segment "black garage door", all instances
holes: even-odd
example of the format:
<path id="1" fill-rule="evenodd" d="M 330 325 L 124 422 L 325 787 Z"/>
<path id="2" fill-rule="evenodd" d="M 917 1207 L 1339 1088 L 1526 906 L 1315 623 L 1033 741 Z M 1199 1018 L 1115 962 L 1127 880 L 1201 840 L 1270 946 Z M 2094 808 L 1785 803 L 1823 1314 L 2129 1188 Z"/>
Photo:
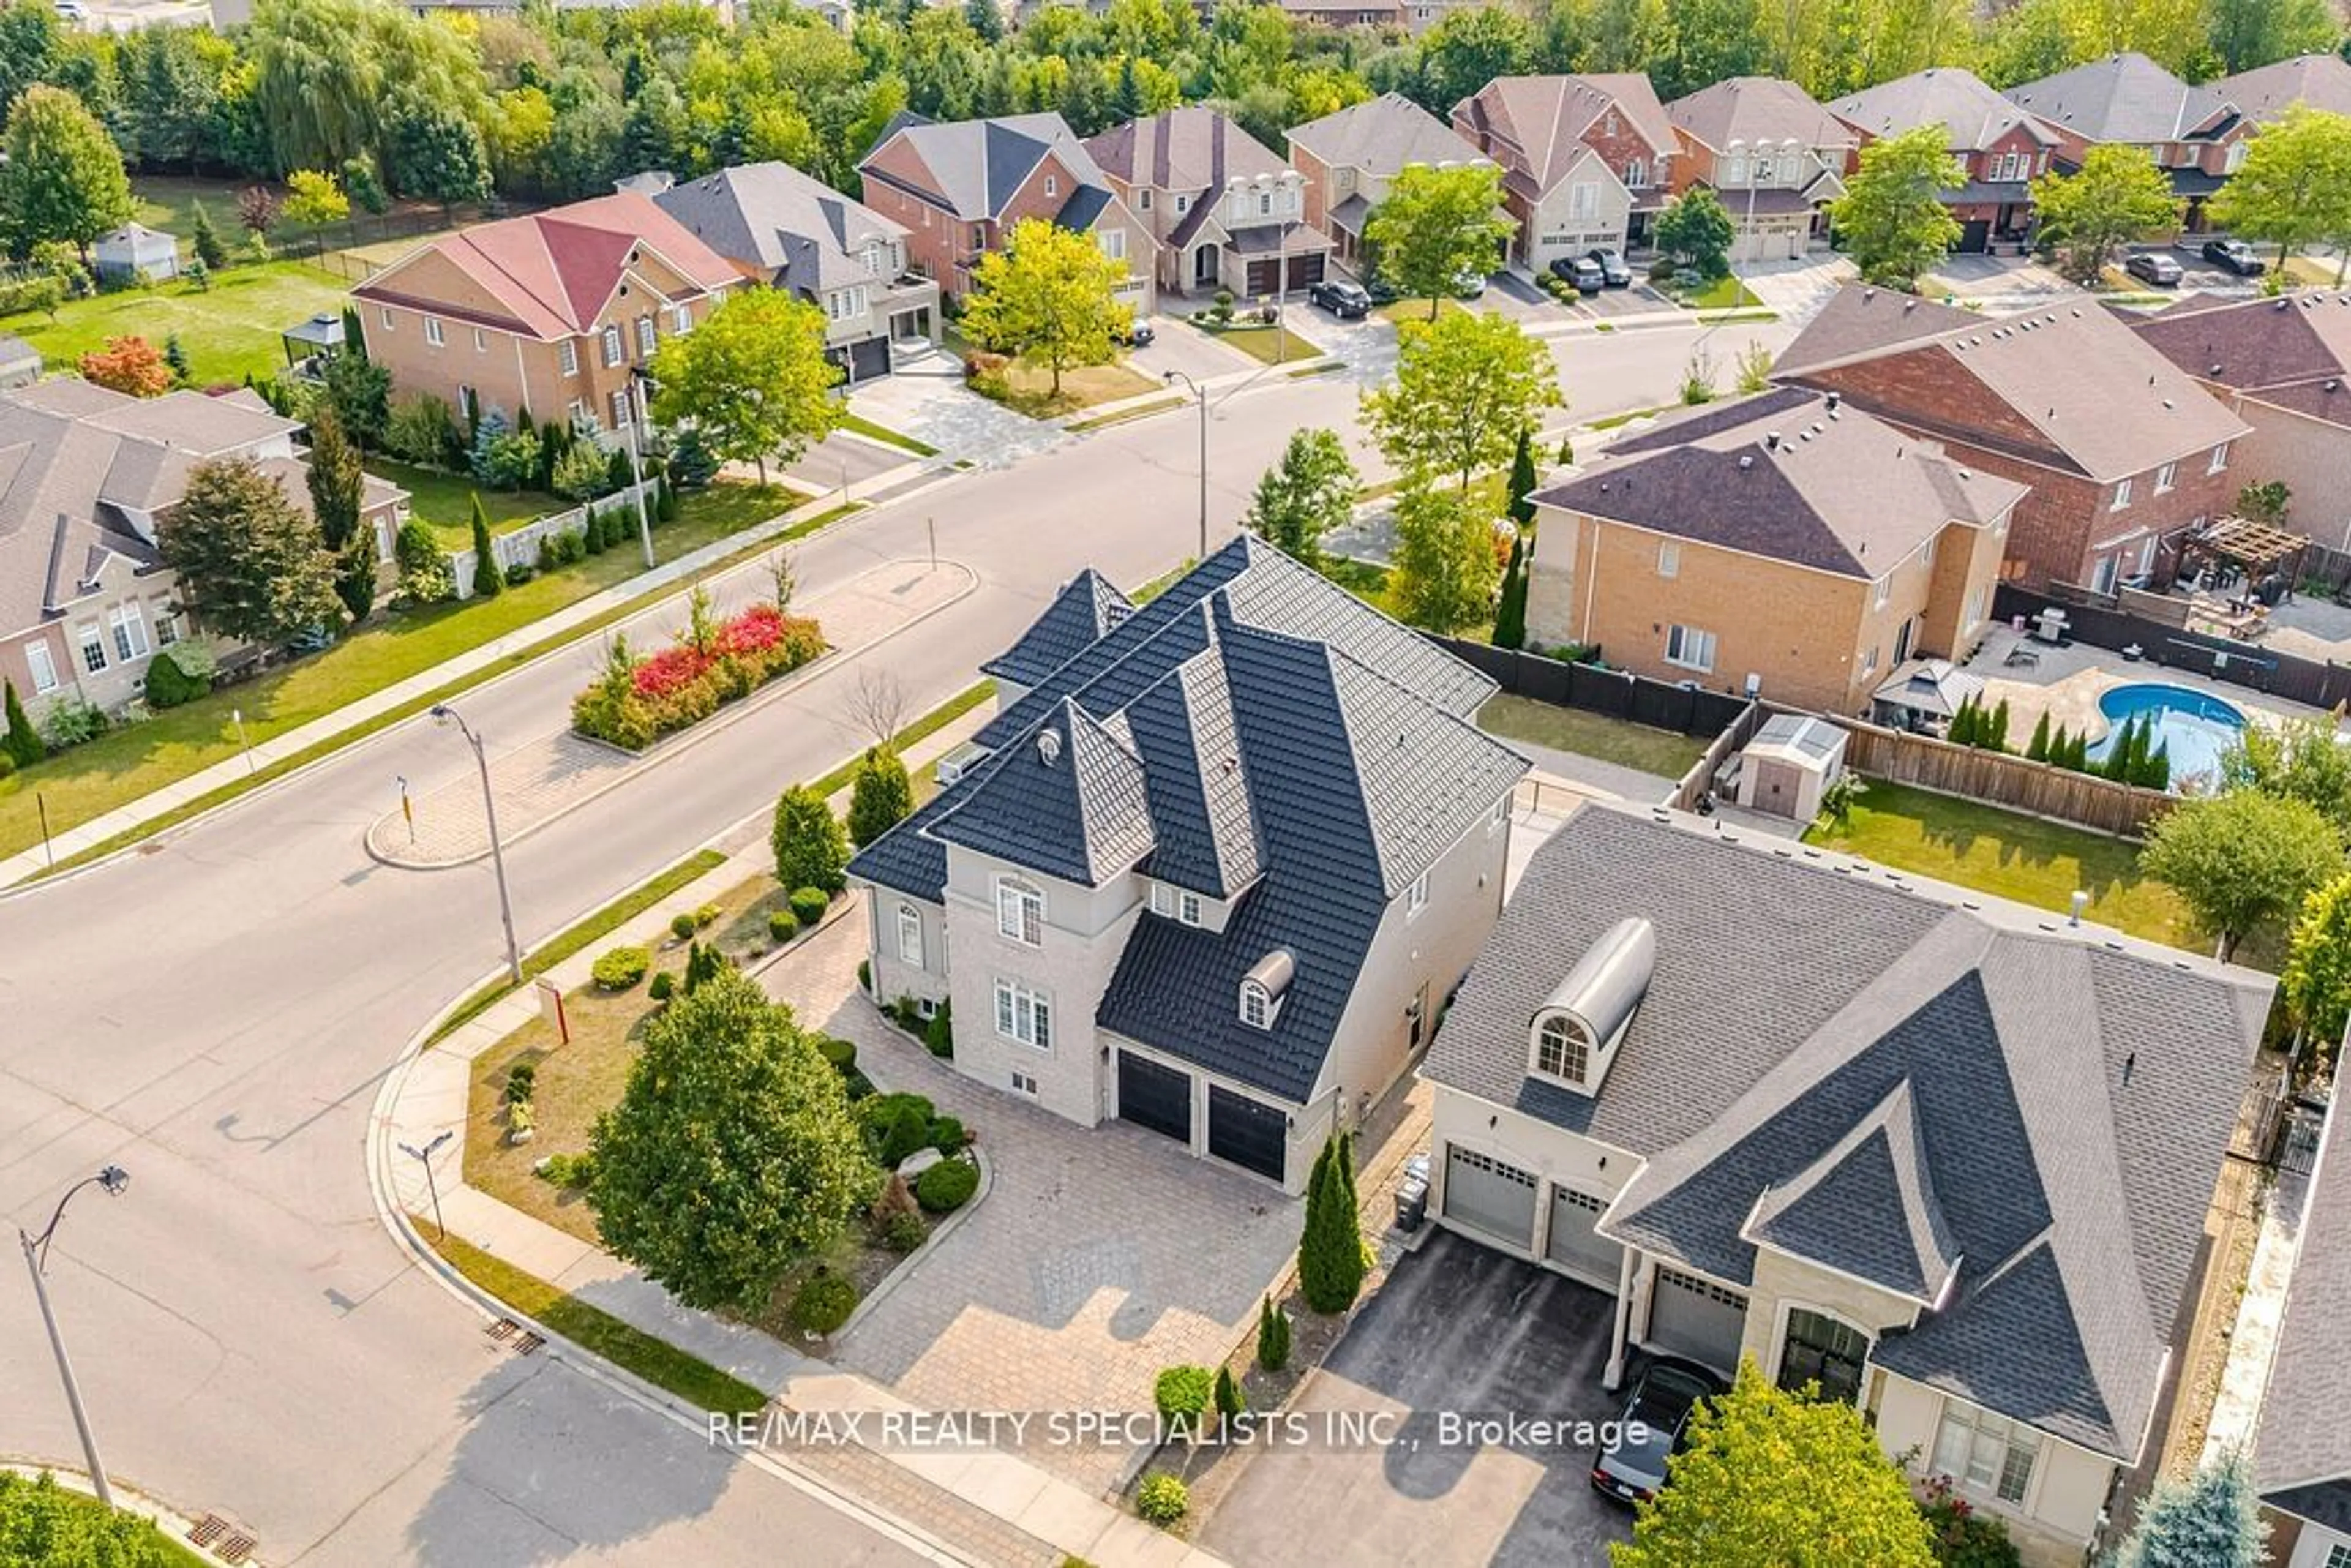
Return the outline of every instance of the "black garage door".
<path id="1" fill-rule="evenodd" d="M 1250 297 L 1270 297 L 1276 293 L 1280 285 L 1279 261 L 1271 258 L 1253 260 L 1248 262 L 1245 276 L 1245 293 Z"/>
<path id="2" fill-rule="evenodd" d="M 1981 254 L 1988 251 L 1991 225 L 1989 220 L 1970 220 L 1962 223 L 1962 235 L 1956 247 L 1958 252 L 1967 254 Z"/>
<path id="3" fill-rule="evenodd" d="M 1290 257 L 1288 264 L 1288 287 L 1293 292 L 1301 290 L 1323 279 L 1326 256 L 1322 252 L 1310 255 Z"/>
<path id="4" fill-rule="evenodd" d="M 888 374 L 890 371 L 888 340 L 881 336 L 859 341 L 850 346 L 850 379 L 853 382 L 862 382 Z"/>
<path id="5" fill-rule="evenodd" d="M 1286 1167 L 1287 1117 L 1282 1111 L 1211 1083 L 1208 1092 L 1208 1151 L 1214 1155 L 1278 1182 L 1284 1179 Z"/>
<path id="6" fill-rule="evenodd" d="M 1189 1145 L 1191 1135 L 1192 1081 L 1187 1073 L 1122 1051 L 1119 1064 L 1120 1118 Z"/>

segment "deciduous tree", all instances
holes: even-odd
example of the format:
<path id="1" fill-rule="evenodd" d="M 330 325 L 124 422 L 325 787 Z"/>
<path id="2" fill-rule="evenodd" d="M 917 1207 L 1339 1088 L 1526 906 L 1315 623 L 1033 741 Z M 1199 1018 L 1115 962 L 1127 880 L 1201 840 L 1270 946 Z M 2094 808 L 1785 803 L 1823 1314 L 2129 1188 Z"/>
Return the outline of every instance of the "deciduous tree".
<path id="1" fill-rule="evenodd" d="M 5 134 L 6 162 L 0 170 L 0 221 L 10 250 L 21 257 L 42 241 L 68 241 L 86 256 L 90 242 L 131 218 L 132 204 L 121 154 L 101 124 L 74 94 L 56 87 L 38 85 L 26 89 L 8 110 Z"/>
<path id="2" fill-rule="evenodd" d="M 2314 718 L 2289 720 L 2281 725 L 2248 725 L 2220 757 L 2220 783 L 2231 790 L 2249 789 L 2276 797 L 2303 800 L 2314 808 L 2351 842 L 2351 753 L 2336 741 L 2333 723 Z"/>
<path id="3" fill-rule="evenodd" d="M 1695 185 L 1673 200 L 1658 217 L 1656 235 L 1658 247 L 1667 254 L 1687 259 L 1691 267 L 1708 278 L 1720 278 L 1729 273 L 1728 253 L 1736 235 L 1733 222 L 1719 195 L 1709 186 Z"/>
<path id="4" fill-rule="evenodd" d="M 822 310 L 777 289 L 757 288 L 730 293 L 692 333 L 664 339 L 650 364 L 654 384 L 652 416 L 664 426 L 691 422 L 705 445 L 724 460 L 754 463 L 764 485 L 770 457 L 788 464 L 840 423 L 841 407 L 826 392 L 843 374 L 823 353 L 825 321 Z"/>
<path id="5" fill-rule="evenodd" d="M 1470 493 L 1416 480 L 1396 495 L 1392 589 L 1398 612 L 1409 622 L 1436 632 L 1451 632 L 1479 624 L 1492 612 L 1500 574 L 1493 519 L 1485 514 Z"/>
<path id="6" fill-rule="evenodd" d="M 2043 174 L 2032 182 L 2032 200 L 2043 239 L 2057 246 L 2063 273 L 2078 283 L 2094 284 L 2120 247 L 2152 233 L 2178 225 L 2181 205 L 2164 175 L 2143 150 L 2118 142 L 2091 146 L 2076 174 Z"/>
<path id="7" fill-rule="evenodd" d="M 2228 958 L 2249 933 L 2293 915 L 2309 892 L 2342 873 L 2343 841 L 2325 817 L 2304 800 L 2239 789 L 2220 795 L 2183 800 L 2157 821 L 2139 860 L 2145 873 L 2176 890 L 2203 929 L 2218 936 L 2220 956 Z"/>
<path id="8" fill-rule="evenodd" d="M 139 398 L 155 398 L 171 390 L 174 381 L 173 371 L 162 351 L 145 339 L 133 335 L 108 339 L 103 349 L 84 353 L 77 363 L 82 378 L 108 389 Z"/>
<path id="9" fill-rule="evenodd" d="M 980 345 L 1050 371 L 1052 397 L 1061 396 L 1062 374 L 1069 368 L 1110 362 L 1116 351 L 1115 336 L 1132 322 L 1132 309 L 1115 298 L 1114 288 L 1126 276 L 1126 265 L 1105 255 L 1094 236 L 1035 218 L 1019 221 L 1005 249 L 982 256 L 976 268 L 963 323 L 965 331 Z"/>
<path id="10" fill-rule="evenodd" d="M 1478 474 L 1499 468 L 1509 460 L 1520 433 L 1536 423 L 1542 409 L 1562 403 L 1550 350 L 1500 314 L 1457 311 L 1427 322 L 1409 321 L 1402 325 L 1395 382 L 1363 394 L 1363 416 L 1392 464 L 1404 475 L 1430 480 L 1447 477 L 1464 491 Z"/>
<path id="11" fill-rule="evenodd" d="M 1245 524 L 1285 553 L 1310 564 L 1318 559 L 1320 538 L 1351 519 L 1360 480 L 1337 432 L 1311 427 L 1293 432 L 1279 462 L 1260 477 Z"/>
<path id="12" fill-rule="evenodd" d="M 2351 1021 L 2351 873 L 2337 877 L 2307 894 L 2292 933 L 2287 962 L 2280 980 L 2279 993 L 2297 1030 L 2325 1057 L 2331 1058 L 2344 1037 L 2346 1021 Z"/>
<path id="13" fill-rule="evenodd" d="M 317 524 L 287 497 L 277 478 L 247 458 L 208 461 L 191 470 L 182 502 L 163 516 L 159 540 L 163 559 L 178 573 L 181 593 L 206 629 L 229 638 L 267 645 L 282 644 L 301 634 L 340 624 L 343 609 L 334 589 L 333 557 L 325 549 Z"/>
<path id="14" fill-rule="evenodd" d="M 1959 241 L 1962 231 L 1940 198 L 1966 183 L 1965 170 L 1948 150 L 1949 134 L 1939 123 L 1930 123 L 1871 143 L 1861 151 L 1858 168 L 1832 208 L 1832 219 L 1865 280 L 1907 290 Z"/>
<path id="15" fill-rule="evenodd" d="M 731 966 L 720 966 L 652 1019 L 619 1103 L 598 1119 L 590 1138 L 595 1173 L 589 1190 L 604 1242 L 692 1307 L 755 1311 L 764 1306 L 788 1267 L 831 1244 L 879 1192 L 883 1175 L 870 1158 L 838 1074 L 785 1009 Z"/>
<path id="16" fill-rule="evenodd" d="M 1632 1542 L 1611 1546 L 1613 1568 L 1688 1568 L 1694 1564 L 1774 1564 L 1783 1568 L 1822 1568 L 1865 1562 L 1876 1568 L 1934 1568 L 1937 1561 L 1928 1529 L 1901 1470 L 1885 1453 L 1860 1411 L 1849 1403 L 1783 1391 L 1765 1381 L 1751 1360 L 1744 1360 L 1732 1390 L 1697 1406 L 1687 1429 L 1687 1445 L 1668 1459 L 1668 1484 L 1636 1515 Z"/>
<path id="17" fill-rule="evenodd" d="M 287 221 L 310 226 L 324 226 L 349 219 L 350 203 L 335 173 L 317 170 L 302 169 L 292 172 L 287 177 L 288 193 L 283 210 Z"/>
<path id="18" fill-rule="evenodd" d="M 1415 162 L 1400 171 L 1364 225 L 1364 241 L 1377 256 L 1378 274 L 1405 296 L 1428 298 L 1430 319 L 1436 319 L 1442 302 L 1457 292 L 1457 280 L 1466 274 L 1482 277 L 1499 269 L 1511 225 L 1500 215 L 1500 171 L 1491 163 L 1464 163 L 1443 168 Z"/>
<path id="19" fill-rule="evenodd" d="M 2213 221 L 2247 238 L 2274 244 L 2281 269 L 2293 252 L 2316 240 L 2338 240 L 2351 235 L 2351 119 L 2298 103 L 2289 107 L 2283 120 L 2258 130 L 2249 141 L 2243 162 L 2212 201 Z"/>

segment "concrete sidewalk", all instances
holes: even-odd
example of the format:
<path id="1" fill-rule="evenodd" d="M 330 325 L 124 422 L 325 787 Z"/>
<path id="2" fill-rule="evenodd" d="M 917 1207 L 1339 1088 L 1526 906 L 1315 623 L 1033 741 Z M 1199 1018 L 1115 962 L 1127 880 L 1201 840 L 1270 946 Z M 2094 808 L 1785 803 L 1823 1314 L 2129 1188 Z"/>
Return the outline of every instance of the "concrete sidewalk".
<path id="1" fill-rule="evenodd" d="M 48 854 L 37 847 L 0 860 L 0 890 L 41 874 L 54 860 L 59 862 L 250 778 L 266 768 L 341 737 L 450 683 L 509 662 L 516 653 L 562 634 L 643 595 L 681 584 L 726 558 L 841 504 L 838 495 L 829 494 L 590 595 L 563 609 L 250 747 L 244 755 L 217 763 L 95 818 L 53 834 Z M 912 461 L 848 488 L 852 500 L 891 489 L 925 465 Z"/>
<path id="2" fill-rule="evenodd" d="M 1220 1568 L 1217 1560 L 1008 1452 L 967 1448 L 911 1452 L 857 1442 L 828 1448 L 808 1445 L 774 1456 L 832 1489 L 869 1500 L 978 1563 L 1052 1566 L 1071 1557 L 1110 1568 Z M 890 1413 L 914 1408 L 887 1388 L 799 1352 L 767 1334 L 678 1305 L 665 1290 L 613 1256 L 464 1185 L 462 1136 L 451 1139 L 432 1160 L 443 1219 L 452 1233 L 770 1394 L 784 1411 Z M 528 988 L 504 999 L 411 1060 L 371 1134 L 370 1158 L 393 1215 L 430 1218 L 433 1198 L 421 1163 L 400 1153 L 467 1123 L 473 1061 L 538 1015 L 537 992 Z M 545 980 L 565 992 L 589 983 L 594 956 L 616 946 L 659 943 L 673 918 L 772 868 L 762 820 L 738 824 L 716 841 L 731 858 L 604 938 L 548 970 Z M 993 714 L 985 705 L 908 750 L 909 768 L 919 772 L 977 731 Z M 854 917 L 858 904 L 843 900 L 831 918 Z M 498 1316 L 509 1310 L 469 1290 Z"/>

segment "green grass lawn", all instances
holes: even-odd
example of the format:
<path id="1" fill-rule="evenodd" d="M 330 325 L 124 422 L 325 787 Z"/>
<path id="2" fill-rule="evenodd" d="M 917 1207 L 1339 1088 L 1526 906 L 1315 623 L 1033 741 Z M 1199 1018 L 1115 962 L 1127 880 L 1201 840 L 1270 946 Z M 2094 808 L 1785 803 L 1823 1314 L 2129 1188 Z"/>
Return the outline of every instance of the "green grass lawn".
<path id="1" fill-rule="evenodd" d="M 2139 874 L 2136 843 L 1981 804 L 1873 779 L 1845 823 L 1815 823 L 1806 841 L 2063 915 L 2075 889 L 2090 893 L 2089 917 L 2110 927 L 2155 941 L 2209 953 L 2210 944 L 2198 936 L 2184 906 L 2171 889 Z"/>
<path id="2" fill-rule="evenodd" d="M 1431 319 L 1430 300 L 1422 298 L 1401 298 L 1375 308 L 1374 313 L 1379 319 L 1399 325 L 1408 320 L 1426 321 Z M 1439 314 L 1466 311 L 1469 307 L 1458 299 L 1447 298 L 1437 302 Z"/>
<path id="3" fill-rule="evenodd" d="M 844 412 L 841 420 L 841 427 L 869 439 L 899 448 L 919 457 L 936 455 L 938 448 L 854 413 Z"/>
<path id="4" fill-rule="evenodd" d="M 1606 716 L 1509 695 L 1497 695 L 1479 710 L 1477 723 L 1485 730 L 1499 737 L 1592 758 L 1667 779 L 1679 779 L 1703 755 L 1711 737 L 1691 737 Z"/>
<path id="5" fill-rule="evenodd" d="M 100 1562 L 124 1564 L 128 1568 L 196 1568 L 212 1561 L 184 1545 L 179 1536 L 161 1524 L 117 1511 L 136 1521 L 131 1541 L 111 1542 L 105 1551 L 92 1552 L 96 1531 L 106 1527 L 106 1509 L 97 1499 L 69 1487 L 62 1478 L 45 1473 L 37 1478 L 0 1472 L 0 1541 L 19 1542 L 34 1555 L 6 1557 L 8 1563 L 62 1562 Z M 69 1531 L 82 1551 L 68 1553 L 60 1542 L 44 1539 L 48 1525 L 54 1525 L 61 1536 Z M 79 1532 L 86 1529 L 94 1533 L 86 1542 Z M 60 1555 L 51 1556 L 46 1549 L 55 1549 Z"/>
<path id="6" fill-rule="evenodd" d="M 503 533 L 553 512 L 568 509 L 574 504 L 537 491 L 513 492 L 479 489 L 469 477 L 416 467 L 390 459 L 370 459 L 368 468 L 381 477 L 410 491 L 413 517 L 434 529 L 445 547 L 455 549 L 467 548 L 471 541 L 472 500 L 477 490 L 493 532 Z"/>
<path id="7" fill-rule="evenodd" d="M 1194 326 L 1211 339 L 1238 350 L 1265 364 L 1288 363 L 1314 358 L 1322 354 L 1322 349 L 1292 329 L 1286 333 L 1278 326 L 1257 323 L 1218 329 L 1196 320 Z"/>
<path id="8" fill-rule="evenodd" d="M 322 311 L 340 311 L 345 301 L 344 285 L 330 274 L 301 262 L 278 261 L 224 269 L 204 291 L 184 280 L 170 280 L 147 290 L 127 290 L 71 301 L 61 308 L 54 322 L 37 313 L 0 319 L 0 325 L 37 348 L 52 371 L 72 369 L 82 353 L 99 349 L 110 338 L 138 334 L 160 348 L 176 334 L 190 360 L 192 377 L 198 386 L 240 382 L 247 373 L 264 379 L 287 366 L 279 333 Z"/>
<path id="9" fill-rule="evenodd" d="M 1680 295 L 1680 302 L 1687 307 L 1701 310 L 1739 308 L 1761 306 L 1764 302 L 1735 277 L 1726 277 Z"/>
<path id="10" fill-rule="evenodd" d="M 42 841 L 37 794 L 45 799 L 50 829 L 60 832 L 236 754 L 240 745 L 231 710 L 241 710 L 246 737 L 256 744 L 517 629 L 643 570 L 642 557 L 634 548 L 613 550 L 531 580 L 492 599 L 391 613 L 330 648 L 267 674 L 106 735 L 0 780 L 0 856 L 37 846 Z M 674 559 L 773 516 L 794 499 L 779 489 L 724 482 L 703 493 L 681 497 L 681 517 L 654 534 L 659 558 Z"/>

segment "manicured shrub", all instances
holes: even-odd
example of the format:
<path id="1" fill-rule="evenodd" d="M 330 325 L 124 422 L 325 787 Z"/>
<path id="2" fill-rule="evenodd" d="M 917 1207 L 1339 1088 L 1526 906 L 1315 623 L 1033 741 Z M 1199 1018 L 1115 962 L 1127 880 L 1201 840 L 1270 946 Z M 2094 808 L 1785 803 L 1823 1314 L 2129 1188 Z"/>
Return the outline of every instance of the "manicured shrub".
<path id="1" fill-rule="evenodd" d="M 504 582 L 507 587 L 517 587 L 531 580 L 537 574 L 538 569 L 530 561 L 517 561 L 506 568 L 504 574 Z"/>
<path id="2" fill-rule="evenodd" d="M 594 1162 L 592 1152 L 550 1155 L 538 1163 L 536 1170 L 539 1176 L 556 1186 L 569 1189 L 585 1188 L 593 1182 Z"/>
<path id="3" fill-rule="evenodd" d="M 624 946 L 610 950 L 596 959 L 591 970 L 592 978 L 599 988 L 607 991 L 621 991 L 632 988 L 643 978 L 651 964 L 651 954 L 644 947 Z"/>
<path id="4" fill-rule="evenodd" d="M 26 714 L 13 681 L 5 682 L 5 696 L 0 698 L 0 711 L 5 711 L 5 728 L 0 734 L 0 747 L 18 768 L 28 768 L 40 761 L 47 752 L 42 739 Z"/>
<path id="5" fill-rule="evenodd" d="M 979 1174 L 977 1166 L 965 1159 L 945 1159 L 924 1172 L 915 1183 L 915 1195 L 919 1204 L 927 1213 L 940 1214 L 953 1212 L 970 1199 L 978 1186 Z"/>
<path id="6" fill-rule="evenodd" d="M 778 944 L 789 942 L 797 936 L 800 928 L 800 923 L 795 915 L 788 909 L 771 910 L 768 916 L 768 928 L 771 938 Z"/>
<path id="7" fill-rule="evenodd" d="M 508 1103 L 529 1103 L 535 1095 L 535 1064 L 526 1061 L 517 1063 L 509 1069 L 501 1097 Z"/>
<path id="8" fill-rule="evenodd" d="M 912 1253 L 921 1246 L 929 1234 L 929 1224 L 919 1211 L 893 1213 L 876 1226 L 876 1235 L 883 1246 L 901 1254 Z"/>
<path id="9" fill-rule="evenodd" d="M 150 662 L 144 680 L 145 699 L 150 708 L 159 711 L 176 706 L 207 695 L 212 685 L 209 668 L 200 674 L 190 670 L 183 661 L 180 651 L 182 644 L 158 653 Z"/>
<path id="10" fill-rule="evenodd" d="M 1320 1313 L 1342 1313 L 1356 1301 L 1366 1270 L 1353 1180 L 1352 1152 L 1345 1138 L 1330 1137 L 1318 1157 L 1310 1181 L 1299 1259 L 1301 1290 L 1310 1306 Z"/>
<path id="11" fill-rule="evenodd" d="M 507 1140 L 512 1145 L 520 1145 L 529 1143 L 535 1135 L 535 1113 L 531 1101 L 519 1101 L 509 1103 L 507 1109 Z"/>
<path id="12" fill-rule="evenodd" d="M 1247 1410 L 1246 1395 L 1232 1376 L 1228 1367 L 1219 1367 L 1217 1373 L 1213 1395 L 1213 1403 L 1222 1424 L 1229 1423 Z"/>
<path id="13" fill-rule="evenodd" d="M 632 749 L 642 749 L 654 739 L 707 717 L 720 706 L 820 656 L 826 644 L 815 621 L 781 614 L 772 604 L 758 604 L 725 622 L 705 626 L 697 639 L 679 642 L 644 659 L 631 654 L 624 638 L 614 637 L 602 675 L 573 699 L 572 724 L 580 733 Z"/>
<path id="14" fill-rule="evenodd" d="M 721 914 L 721 907 L 716 904 L 705 904 L 696 907 L 692 913 L 693 924 L 696 929 L 705 928 L 716 922 Z"/>
<path id="15" fill-rule="evenodd" d="M 676 976 L 673 971 L 664 970 L 655 974 L 648 989 L 650 998 L 658 1002 L 667 1001 L 674 994 L 676 988 Z"/>
<path id="16" fill-rule="evenodd" d="M 925 1046 L 935 1058 L 951 1061 L 955 1051 L 950 1003 L 941 1000 L 935 1014 L 923 1028 L 923 1036 Z"/>
<path id="17" fill-rule="evenodd" d="M 670 927 L 673 936 L 680 940 L 691 939 L 698 929 L 693 914 L 689 912 L 679 912 L 671 921 Z"/>
<path id="18" fill-rule="evenodd" d="M 1269 1372 L 1280 1372 L 1287 1366 L 1290 1349 L 1290 1327 L 1287 1314 L 1277 1309 L 1269 1295 L 1261 1300 L 1257 1355 L 1258 1365 Z"/>
<path id="19" fill-rule="evenodd" d="M 803 1330 L 819 1334 L 831 1334 L 846 1322 L 857 1306 L 858 1293 L 852 1282 L 821 1266 L 795 1292 L 789 1310 L 791 1320 Z"/>
<path id="20" fill-rule="evenodd" d="M 931 1142 L 931 1127 L 936 1114 L 928 1098 L 905 1092 L 876 1096 L 858 1106 L 860 1119 L 867 1133 L 867 1141 L 877 1163 L 891 1170 Z"/>
<path id="21" fill-rule="evenodd" d="M 820 1053 L 838 1070 L 845 1073 L 854 1069 L 856 1059 L 856 1047 L 854 1041 L 832 1036 L 819 1036 L 816 1041 Z"/>
<path id="22" fill-rule="evenodd" d="M 1184 1436 L 1196 1433 L 1213 1398 L 1214 1375 L 1207 1368 L 1195 1365 L 1176 1365 L 1161 1371 L 1155 1384 L 1155 1403 L 1159 1415 L 1174 1435 Z"/>
<path id="23" fill-rule="evenodd" d="M 931 1145 L 943 1155 L 951 1157 L 960 1153 L 970 1140 L 967 1130 L 959 1119 L 949 1115 L 940 1115 L 935 1119 L 931 1126 Z"/>
<path id="24" fill-rule="evenodd" d="M 1136 1505 L 1138 1515 L 1146 1521 L 1165 1530 L 1180 1522 L 1188 1511 L 1188 1487 L 1179 1477 L 1165 1472 L 1155 1472 L 1144 1477 L 1137 1488 Z"/>
<path id="25" fill-rule="evenodd" d="M 770 834 L 778 881 L 787 888 L 816 887 L 830 893 L 842 887 L 849 850 L 845 834 L 822 797 L 802 785 L 785 791 L 778 800 Z"/>
<path id="26" fill-rule="evenodd" d="M 831 898 L 823 889 L 813 886 L 803 886 L 792 891 L 789 900 L 790 912 L 802 926 L 813 926 L 820 923 L 830 906 Z"/>

